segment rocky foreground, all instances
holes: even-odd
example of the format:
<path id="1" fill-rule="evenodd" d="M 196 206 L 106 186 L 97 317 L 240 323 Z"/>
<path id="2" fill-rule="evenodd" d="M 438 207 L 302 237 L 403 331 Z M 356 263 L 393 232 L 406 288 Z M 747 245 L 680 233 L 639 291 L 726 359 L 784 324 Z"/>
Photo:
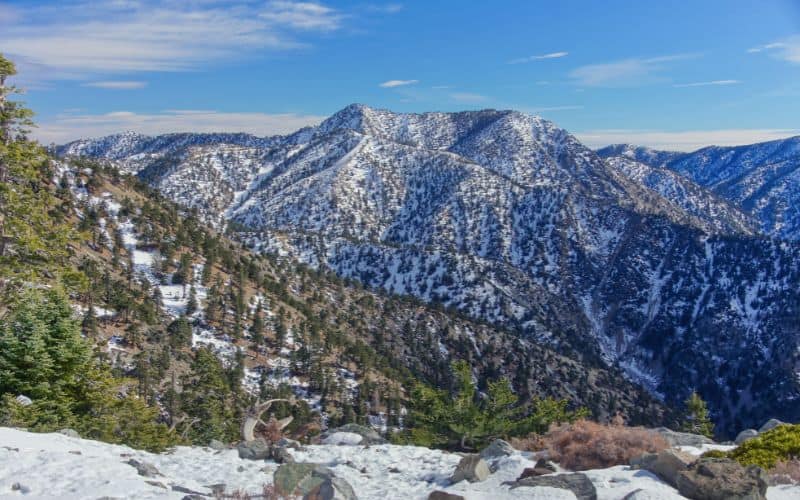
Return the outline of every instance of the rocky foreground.
<path id="1" fill-rule="evenodd" d="M 214 447 L 179 447 L 168 453 L 154 454 L 62 434 L 37 434 L 9 428 L 0 428 L 0 498 L 137 498 L 164 498 L 187 499 L 214 498 L 263 498 L 263 492 L 317 493 L 313 498 L 368 499 L 518 499 L 677 499 L 687 492 L 696 498 L 713 492 L 713 498 L 767 498 L 771 500 L 800 498 L 800 486 L 768 486 L 761 470 L 745 469 L 719 459 L 703 459 L 696 463 L 697 455 L 711 449 L 727 449 L 731 446 L 695 442 L 696 446 L 681 446 L 636 460 L 632 466 L 620 466 L 577 473 L 566 471 L 544 459 L 540 454 L 517 451 L 499 440 L 477 455 L 463 455 L 420 447 L 370 443 L 369 437 L 347 430 L 328 434 L 321 445 L 302 446 L 286 440 L 278 453 L 274 447 L 259 450 L 255 444 L 235 449 L 216 443 Z"/>

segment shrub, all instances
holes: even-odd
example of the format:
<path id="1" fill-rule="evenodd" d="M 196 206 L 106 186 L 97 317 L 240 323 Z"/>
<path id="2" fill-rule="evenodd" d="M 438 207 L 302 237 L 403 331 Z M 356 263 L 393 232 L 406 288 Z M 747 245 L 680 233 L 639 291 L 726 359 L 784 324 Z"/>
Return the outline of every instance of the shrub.
<path id="1" fill-rule="evenodd" d="M 727 458 L 729 453 L 721 450 L 710 450 L 708 451 L 703 453 L 702 456 L 704 458 Z"/>
<path id="2" fill-rule="evenodd" d="M 778 462 L 791 460 L 800 458 L 800 425 L 781 425 L 745 442 L 729 452 L 728 456 L 736 460 L 743 465 L 758 465 L 765 469 L 772 469 Z"/>
<path id="3" fill-rule="evenodd" d="M 665 439 L 658 434 L 640 427 L 627 427 L 619 425 L 605 425 L 585 420 L 579 420 L 572 424 L 553 427 L 543 438 L 552 459 L 563 467 L 573 470 L 586 470 L 628 464 L 632 458 L 648 452 L 654 453 L 670 447 Z"/>

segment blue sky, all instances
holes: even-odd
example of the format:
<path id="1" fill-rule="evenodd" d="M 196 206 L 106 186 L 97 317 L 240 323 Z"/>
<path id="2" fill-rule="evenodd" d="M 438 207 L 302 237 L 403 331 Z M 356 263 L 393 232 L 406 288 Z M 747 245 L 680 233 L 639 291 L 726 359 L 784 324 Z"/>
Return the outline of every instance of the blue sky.
<path id="1" fill-rule="evenodd" d="M 129 129 L 152 134 L 173 131 L 246 131 L 262 135 L 287 132 L 318 121 L 353 101 L 399 111 L 451 111 L 482 108 L 517 109 L 550 118 L 592 146 L 626 141 L 664 148 L 689 150 L 707 144 L 739 144 L 800 134 L 800 0 L 660 1 L 501 1 L 295 2 L 284 0 L 236 1 L 200 0 L 0 1 L 0 51 L 17 61 L 21 73 L 16 83 L 29 88 L 25 100 L 37 113 L 39 139 L 57 142 Z"/>

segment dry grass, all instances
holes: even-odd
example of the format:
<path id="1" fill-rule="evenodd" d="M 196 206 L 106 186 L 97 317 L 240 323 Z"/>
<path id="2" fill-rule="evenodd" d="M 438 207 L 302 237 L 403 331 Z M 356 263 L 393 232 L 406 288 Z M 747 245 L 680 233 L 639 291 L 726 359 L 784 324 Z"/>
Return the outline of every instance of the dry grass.
<path id="1" fill-rule="evenodd" d="M 800 484 L 800 459 L 795 458 L 790 460 L 777 462 L 773 468 L 769 470 L 769 474 L 772 484 Z"/>
<path id="2" fill-rule="evenodd" d="M 660 435 L 640 427 L 625 427 L 617 422 L 609 426 L 585 420 L 580 420 L 575 423 L 554 427 L 543 437 L 545 447 L 550 453 L 551 459 L 566 468 L 573 470 L 587 470 L 628 464 L 631 459 L 647 452 L 654 453 L 670 447 Z"/>

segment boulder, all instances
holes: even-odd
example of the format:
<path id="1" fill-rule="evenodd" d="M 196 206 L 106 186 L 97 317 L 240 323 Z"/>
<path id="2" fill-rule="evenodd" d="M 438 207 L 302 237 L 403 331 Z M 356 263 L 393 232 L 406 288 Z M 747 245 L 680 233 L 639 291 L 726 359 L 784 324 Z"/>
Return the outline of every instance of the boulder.
<path id="1" fill-rule="evenodd" d="M 632 460 L 631 461 L 631 467 L 639 469 L 643 469 L 653 473 L 668 484 L 674 487 L 676 483 L 677 477 L 680 472 L 688 470 L 689 466 L 697 459 L 694 456 L 674 449 L 666 449 L 656 454 L 652 453 L 645 454 Z"/>
<path id="2" fill-rule="evenodd" d="M 66 428 L 59 430 L 58 433 L 72 438 L 80 438 L 80 435 L 75 430 L 67 428 Z"/>
<path id="3" fill-rule="evenodd" d="M 161 474 L 155 466 L 147 462 L 141 461 L 131 458 L 125 463 L 134 467 L 137 471 L 140 476 L 148 477 L 152 477 L 161 476 Z"/>
<path id="4" fill-rule="evenodd" d="M 517 479 L 518 481 L 527 477 L 539 476 L 551 474 L 555 473 L 557 471 L 556 466 L 552 463 L 544 459 L 540 458 L 536 463 L 533 468 L 525 468 L 521 474 Z"/>
<path id="5" fill-rule="evenodd" d="M 293 463 L 295 461 L 293 456 L 288 450 L 288 448 L 284 447 L 273 446 L 271 450 L 270 457 L 274 461 L 279 464 L 289 463 Z"/>
<path id="6" fill-rule="evenodd" d="M 227 449 L 228 447 L 226 444 L 218 440 L 214 439 L 213 439 L 208 442 L 208 447 L 216 451 L 221 451 Z"/>
<path id="7" fill-rule="evenodd" d="M 707 458 L 701 458 L 691 466 L 688 470 L 680 472 L 677 477 L 676 486 L 680 494 L 688 498 L 696 500 L 765 500 L 767 487 L 767 475 L 760 467 L 754 466 L 744 467 L 731 459 Z"/>
<path id="8" fill-rule="evenodd" d="M 387 444 L 387 442 L 378 432 L 371 428 L 356 424 L 351 423 L 334 429 L 331 429 L 324 433 L 321 437 L 323 441 L 334 433 L 348 433 L 361 435 L 362 439 L 358 444 L 365 445 Z"/>
<path id="9" fill-rule="evenodd" d="M 352 446 L 364 444 L 364 439 L 362 435 L 356 433 L 339 431 L 331 433 L 322 439 L 321 443 L 325 445 L 337 445 Z"/>
<path id="10" fill-rule="evenodd" d="M 428 495 L 428 500 L 465 500 L 464 497 L 459 495 L 436 490 Z"/>
<path id="11" fill-rule="evenodd" d="M 740 445 L 750 439 L 757 437 L 760 433 L 754 429 L 745 429 L 738 434 L 734 442 L 736 445 Z"/>
<path id="12" fill-rule="evenodd" d="M 300 496 L 305 500 L 358 500 L 351 486 L 341 478 L 337 478 L 329 468 L 317 464 L 307 463 L 291 463 L 280 465 L 273 475 L 273 483 L 277 494 L 290 497 Z"/>
<path id="13" fill-rule="evenodd" d="M 652 430 L 661 435 L 668 443 L 671 447 L 684 446 L 700 447 L 704 444 L 714 444 L 714 440 L 702 435 L 674 431 L 665 427 L 660 427 Z"/>
<path id="14" fill-rule="evenodd" d="M 501 439 L 496 439 L 480 452 L 481 458 L 488 459 L 497 458 L 514 454 L 516 450 L 507 442 Z"/>
<path id="15" fill-rule="evenodd" d="M 241 459 L 256 460 L 265 460 L 271 456 L 271 447 L 264 439 L 255 439 L 257 440 L 246 442 L 241 442 L 237 447 L 238 454 Z"/>
<path id="16" fill-rule="evenodd" d="M 511 490 L 522 487 L 547 487 L 570 490 L 576 496 L 578 500 L 597 500 L 597 493 L 595 487 L 589 478 L 585 474 L 579 473 L 570 473 L 566 474 L 555 474 L 542 476 L 528 477 L 517 481 L 511 484 Z"/>
<path id="17" fill-rule="evenodd" d="M 471 482 L 477 482 L 484 481 L 491 473 L 488 464 L 477 454 L 471 454 L 463 457 L 459 463 L 450 479 L 452 483 L 457 483 L 464 480 Z"/>
<path id="18" fill-rule="evenodd" d="M 761 433 L 768 431 L 780 425 L 785 425 L 785 422 L 772 418 L 766 422 L 759 428 L 758 432 Z"/>

